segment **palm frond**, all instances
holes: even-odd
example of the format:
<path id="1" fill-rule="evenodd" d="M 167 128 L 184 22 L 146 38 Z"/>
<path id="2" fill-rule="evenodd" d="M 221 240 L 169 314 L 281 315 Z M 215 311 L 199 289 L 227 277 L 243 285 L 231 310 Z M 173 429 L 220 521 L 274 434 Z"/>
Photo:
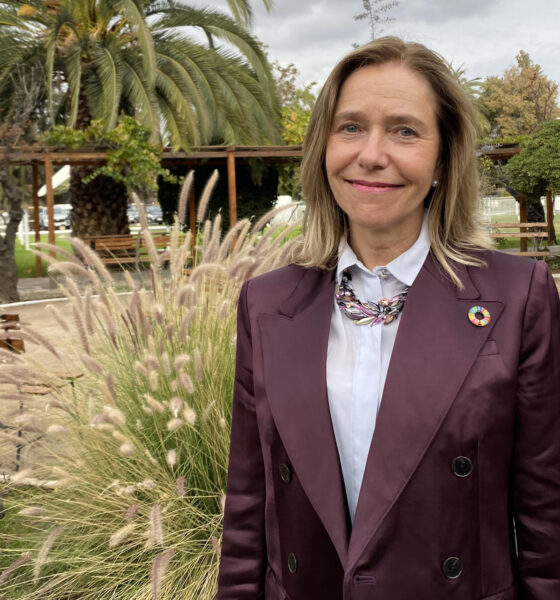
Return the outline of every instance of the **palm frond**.
<path id="1" fill-rule="evenodd" d="M 253 12 L 249 3 L 248 0 L 228 0 L 228 6 L 234 18 L 244 26 L 250 28 L 252 24 L 253 16 Z M 267 10 L 271 10 L 273 4 L 273 0 L 263 0 L 263 3 Z"/>
<path id="2" fill-rule="evenodd" d="M 134 115 L 139 121 L 152 132 L 152 139 L 156 140 L 159 139 L 159 120 L 157 103 L 152 90 L 143 76 L 141 65 L 136 57 L 131 53 L 127 53 L 123 61 L 123 93 L 128 99 L 134 111 Z"/>
<path id="3" fill-rule="evenodd" d="M 106 129 L 112 129 L 116 124 L 117 120 L 122 88 L 121 75 L 117 64 L 118 54 L 114 54 L 108 46 L 98 46 L 91 49 L 92 60 L 91 67 L 97 70 L 101 88 L 100 93 L 103 106 L 103 114 L 102 118 Z"/>
<path id="4" fill-rule="evenodd" d="M 81 50 L 79 46 L 77 46 L 65 57 L 65 71 L 67 75 L 67 79 L 69 88 L 68 92 L 70 95 L 70 112 L 68 125 L 71 127 L 75 127 L 76 125 L 78 113 L 82 74 L 82 61 Z"/>
<path id="5" fill-rule="evenodd" d="M 133 0 L 120 0 L 119 5 L 120 10 L 130 21 L 134 28 L 140 51 L 142 58 L 145 74 L 148 86 L 153 87 L 155 75 L 155 65 L 156 63 L 154 45 L 149 25 L 146 21 L 139 5 Z"/>

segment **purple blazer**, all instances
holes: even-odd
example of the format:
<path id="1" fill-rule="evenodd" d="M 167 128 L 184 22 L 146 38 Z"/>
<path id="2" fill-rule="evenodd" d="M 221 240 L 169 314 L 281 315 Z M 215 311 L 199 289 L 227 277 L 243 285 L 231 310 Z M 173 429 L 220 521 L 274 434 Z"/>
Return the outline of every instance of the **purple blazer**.
<path id="1" fill-rule="evenodd" d="M 223 600 L 560 600 L 560 301 L 546 264 L 494 252 L 484 252 L 488 268 L 456 267 L 465 289 L 458 292 L 429 255 L 408 294 L 390 364 L 374 435 L 371 443 L 353 527 L 349 523 L 341 469 L 327 399 L 325 365 L 335 283 L 333 272 L 290 266 L 252 280 L 243 286 L 238 309 L 238 342 L 230 459 L 217 599 Z M 466 317 L 473 305 L 483 305 L 491 314 L 491 324 L 479 328 Z"/>

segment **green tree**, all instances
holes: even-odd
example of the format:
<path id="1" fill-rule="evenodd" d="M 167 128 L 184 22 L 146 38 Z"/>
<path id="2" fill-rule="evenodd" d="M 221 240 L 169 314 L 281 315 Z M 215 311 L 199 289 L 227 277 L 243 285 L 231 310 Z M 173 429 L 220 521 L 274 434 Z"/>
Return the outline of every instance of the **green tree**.
<path id="1" fill-rule="evenodd" d="M 279 117 L 270 67 L 258 43 L 245 27 L 251 16 L 248 0 L 230 0 L 229 5 L 241 22 L 212 9 L 198 9 L 168 0 L 4 0 L 0 4 L 0 98 L 14 93 L 12 73 L 21 63 L 45 65 L 47 106 L 43 110 L 50 127 L 60 122 L 78 129 L 86 129 L 93 120 L 101 120 L 106 130 L 113 129 L 120 113 L 131 115 L 151 132 L 151 141 L 183 148 L 193 145 L 213 143 L 266 143 L 279 141 Z M 126 232 L 126 192 L 121 184 L 102 174 L 91 184 L 82 183 L 90 172 L 86 167 L 72 168 L 70 200 L 73 206 L 73 228 L 76 235 Z M 205 33 L 206 43 L 195 41 L 190 34 L 194 29 Z M 268 7 L 271 0 L 263 0 Z"/>
<path id="2" fill-rule="evenodd" d="M 273 63 L 278 97 L 281 105 L 282 119 L 282 137 L 285 143 L 291 145 L 301 145 L 304 139 L 312 109 L 316 99 L 315 95 L 312 90 L 317 83 L 313 82 L 298 87 L 297 80 L 300 73 L 293 63 L 283 66 L 277 62 Z M 301 194 L 299 173 L 300 175 L 299 164 L 288 163 L 279 167 L 279 193 L 289 195 L 297 199 Z"/>
<path id="3" fill-rule="evenodd" d="M 533 133 L 540 123 L 560 117 L 560 110 L 557 103 L 558 97 L 558 85 L 546 77 L 539 65 L 532 62 L 528 53 L 521 50 L 516 57 L 516 64 L 506 70 L 501 77 L 490 77 L 485 80 L 483 89 L 480 95 L 480 101 L 486 108 L 491 129 L 495 135 L 502 137 L 515 136 Z"/>
<path id="4" fill-rule="evenodd" d="M 509 185 L 519 193 L 523 194 L 534 204 L 538 203 L 541 207 L 540 198 L 550 191 L 554 195 L 560 193 L 560 121 L 554 120 L 540 124 L 532 135 L 520 143 L 521 152 L 510 160 L 504 169 L 509 181 Z"/>
<path id="5" fill-rule="evenodd" d="M 6 110 L 6 120 L 0 127 L 0 145 L 5 147 L 4 157 L 0 162 L 0 222 L 4 226 L 0 239 L 0 297 L 0 303 L 19 301 L 19 294 L 17 288 L 17 267 L 15 256 L 16 235 L 20 223 L 24 216 L 23 202 L 27 191 L 22 182 L 26 174 L 21 172 L 26 168 L 12 166 L 9 160 L 11 149 L 21 143 L 30 143 L 36 134 L 33 116 L 39 112 L 38 107 L 42 104 L 44 75 L 42 71 L 22 64 L 12 75 L 12 83 L 16 100 L 6 106 L 0 96 L 0 106 Z"/>
<path id="6" fill-rule="evenodd" d="M 490 131 L 490 122 L 488 116 L 488 110 L 481 98 L 481 94 L 484 84 L 481 78 L 468 79 L 466 75 L 466 69 L 464 65 L 455 68 L 451 62 L 448 66 L 459 82 L 463 89 L 470 99 L 477 112 L 478 124 L 480 135 L 487 135 Z"/>

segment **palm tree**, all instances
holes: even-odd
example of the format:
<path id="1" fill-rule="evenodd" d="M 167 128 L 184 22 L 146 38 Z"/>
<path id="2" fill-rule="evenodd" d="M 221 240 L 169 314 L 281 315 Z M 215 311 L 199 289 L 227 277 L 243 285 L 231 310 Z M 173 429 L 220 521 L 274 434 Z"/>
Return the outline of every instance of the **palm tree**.
<path id="1" fill-rule="evenodd" d="M 483 102 L 480 96 L 484 83 L 481 78 L 468 79 L 466 75 L 466 69 L 464 65 L 455 68 L 452 63 L 448 63 L 449 68 L 459 82 L 463 89 L 470 99 L 477 113 L 478 127 L 480 136 L 484 136 L 488 134 L 490 129 L 490 124 L 488 116 L 488 110 L 486 106 Z"/>
<path id="2" fill-rule="evenodd" d="M 195 8 L 169 0 L 0 0 L 0 98 L 13 93 L 13 73 L 20 64 L 44 64 L 47 106 L 42 108 L 42 117 L 52 126 L 60 122 L 84 130 L 93 119 L 101 119 L 107 130 L 113 128 L 120 113 L 132 115 L 151 132 L 152 141 L 180 148 L 209 143 L 265 144 L 279 141 L 279 114 L 270 67 L 258 42 L 246 29 L 252 15 L 248 0 L 227 0 L 237 20 L 215 10 Z M 127 232 L 126 195 L 119 184 L 100 177 L 87 186 L 81 182 L 88 170 L 79 167 L 72 169 L 71 200 L 73 207 L 72 227 L 76 235 Z M 196 29 L 204 35 L 204 42 L 192 34 Z M 271 0 L 262 0 L 268 8 Z"/>

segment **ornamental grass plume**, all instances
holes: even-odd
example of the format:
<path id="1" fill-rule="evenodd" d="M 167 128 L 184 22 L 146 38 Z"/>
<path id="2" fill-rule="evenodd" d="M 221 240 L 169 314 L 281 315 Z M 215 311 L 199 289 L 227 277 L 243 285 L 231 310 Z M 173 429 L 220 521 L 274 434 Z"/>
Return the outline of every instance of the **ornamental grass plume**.
<path id="1" fill-rule="evenodd" d="M 217 589 L 217 574 L 228 457 L 234 370 L 236 306 L 241 284 L 249 278 L 287 263 L 292 247 L 283 234 L 267 235 L 252 229 L 249 220 L 242 221 L 222 237 L 217 222 L 205 222 L 193 261 L 190 231 L 181 237 L 177 219 L 166 261 L 152 263 L 147 290 L 129 275 L 127 292 L 120 293 L 111 273 L 88 246 L 77 240 L 71 240 L 76 255 L 65 253 L 60 261 L 50 258 L 48 245 L 42 246 L 42 257 L 51 261 L 51 270 L 66 275 L 67 308 L 50 307 L 75 340 L 73 345 L 63 348 L 48 339 L 45 345 L 59 361 L 50 372 L 24 355 L 0 361 L 0 381 L 15 385 L 31 375 L 52 391 L 44 400 L 45 440 L 50 440 L 49 456 L 15 478 L 15 491 L 4 500 L 5 507 L 26 525 L 16 538 L 3 535 L 0 547 L 0 565 L 7 565 L 0 573 L 0 597 L 6 600 L 73 600 L 153 600 L 214 600 Z M 29 479 L 49 482 L 48 488 L 24 486 Z M 26 341 L 41 343 L 41 339 L 26 327 Z M 78 366 L 83 376 L 76 378 L 69 365 Z"/>

